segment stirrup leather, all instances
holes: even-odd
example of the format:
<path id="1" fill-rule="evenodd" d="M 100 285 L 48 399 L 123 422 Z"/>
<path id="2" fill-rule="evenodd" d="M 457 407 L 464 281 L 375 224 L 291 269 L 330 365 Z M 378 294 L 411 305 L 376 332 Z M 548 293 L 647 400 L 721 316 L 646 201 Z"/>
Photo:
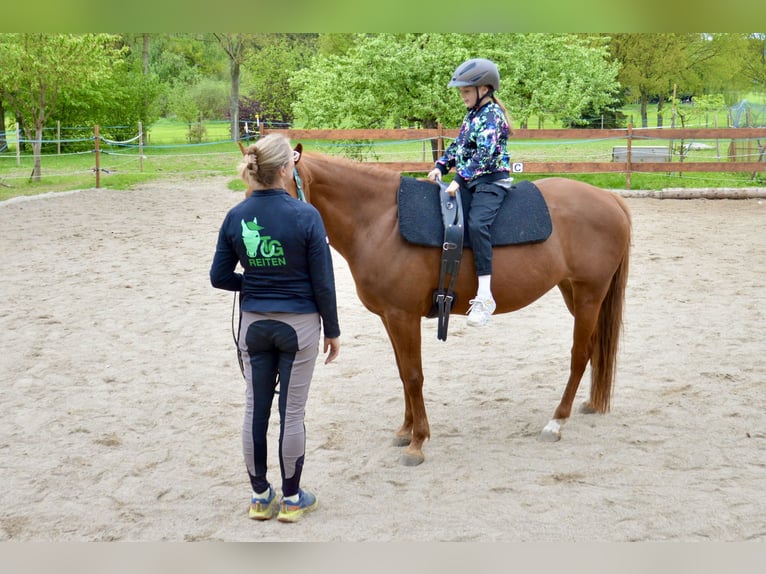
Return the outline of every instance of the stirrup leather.
<path id="1" fill-rule="evenodd" d="M 442 246 L 442 254 L 439 284 L 433 295 L 433 301 L 438 318 L 437 338 L 446 342 L 450 312 L 455 299 L 454 287 L 459 270 L 462 255 L 464 235 L 463 211 L 459 188 L 453 198 L 446 191 L 446 184 L 440 182 L 440 201 L 444 230 L 444 240 Z"/>

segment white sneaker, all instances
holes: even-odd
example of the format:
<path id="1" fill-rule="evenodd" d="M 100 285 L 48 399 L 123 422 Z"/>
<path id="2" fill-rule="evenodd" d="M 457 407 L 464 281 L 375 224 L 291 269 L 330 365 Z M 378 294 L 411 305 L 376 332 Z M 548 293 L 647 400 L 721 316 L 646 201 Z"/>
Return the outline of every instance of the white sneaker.
<path id="1" fill-rule="evenodd" d="M 477 327 L 484 326 L 489 322 L 490 317 L 494 312 L 496 308 L 496 304 L 493 298 L 489 298 L 484 300 L 474 299 L 469 301 L 471 307 L 469 308 L 467 322 L 468 325 Z"/>

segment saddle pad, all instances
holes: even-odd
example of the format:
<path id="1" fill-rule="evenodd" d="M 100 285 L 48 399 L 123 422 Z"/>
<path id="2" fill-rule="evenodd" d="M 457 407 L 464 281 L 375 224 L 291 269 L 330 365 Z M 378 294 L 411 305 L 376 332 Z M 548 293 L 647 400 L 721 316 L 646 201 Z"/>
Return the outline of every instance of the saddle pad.
<path id="1" fill-rule="evenodd" d="M 539 190 L 531 181 L 520 181 L 512 184 L 490 230 L 493 245 L 497 246 L 541 242 L 548 238 L 552 231 L 551 219 L 546 203 Z M 444 225 L 442 219 L 438 185 L 432 182 L 420 180 L 410 177 L 402 177 L 398 194 L 398 210 L 400 233 L 408 242 L 425 246 L 442 246 L 444 239 Z M 465 223 L 464 247 L 470 247 L 470 237 L 468 232 L 467 219 L 470 207 L 471 195 L 467 193 L 461 193 Z"/>

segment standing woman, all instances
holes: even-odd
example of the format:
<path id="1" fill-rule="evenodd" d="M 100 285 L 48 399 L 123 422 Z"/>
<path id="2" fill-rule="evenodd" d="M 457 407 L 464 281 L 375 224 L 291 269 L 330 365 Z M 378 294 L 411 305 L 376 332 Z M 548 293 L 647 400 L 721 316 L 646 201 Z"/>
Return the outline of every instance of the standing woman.
<path id="1" fill-rule="evenodd" d="M 464 193 L 472 194 L 468 214 L 468 228 L 478 281 L 477 295 L 470 301 L 467 323 L 472 326 L 485 326 L 497 307 L 491 292 L 492 252 L 490 229 L 511 184 L 509 155 L 507 151 L 507 140 L 511 132 L 510 123 L 504 107 L 495 94 L 500 84 L 500 76 L 496 65 L 488 59 L 471 59 L 457 67 L 448 86 L 457 87 L 467 110 L 457 138 L 449 145 L 428 176 L 433 181 L 439 180 L 454 167 L 457 173 L 446 191 L 454 196 L 458 188 Z"/>
<path id="2" fill-rule="evenodd" d="M 316 495 L 300 488 L 305 452 L 305 409 L 319 345 L 320 331 L 324 329 L 324 353 L 329 351 L 324 364 L 336 359 L 340 347 L 334 275 L 328 239 L 321 217 L 314 207 L 291 197 L 285 189 L 293 174 L 293 153 L 288 139 L 279 134 L 270 134 L 246 148 L 239 174 L 248 186 L 248 197 L 229 211 L 222 224 L 210 272 L 212 287 L 240 293 L 240 319 L 238 342 L 246 383 L 246 408 L 242 431 L 243 452 L 252 490 L 249 517 L 258 520 L 268 520 L 276 514 L 279 521 L 294 522 L 317 506 Z M 279 451 L 282 496 L 280 500 L 267 478 L 267 430 L 277 384 L 280 422 Z M 235 273 L 236 264 L 242 265 L 243 273 Z"/>

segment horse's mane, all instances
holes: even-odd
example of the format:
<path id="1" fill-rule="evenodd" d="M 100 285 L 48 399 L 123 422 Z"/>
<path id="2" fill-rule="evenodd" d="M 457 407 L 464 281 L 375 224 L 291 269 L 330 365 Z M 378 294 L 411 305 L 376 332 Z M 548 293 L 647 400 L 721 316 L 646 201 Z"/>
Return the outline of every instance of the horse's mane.
<path id="1" fill-rule="evenodd" d="M 375 165 L 374 163 L 366 163 L 339 156 L 334 156 L 318 152 L 304 152 L 302 157 L 310 161 L 313 160 L 319 162 L 323 162 L 332 164 L 340 169 L 346 169 L 364 173 L 372 177 L 378 178 L 385 177 L 398 177 L 400 173 L 388 167 Z"/>

